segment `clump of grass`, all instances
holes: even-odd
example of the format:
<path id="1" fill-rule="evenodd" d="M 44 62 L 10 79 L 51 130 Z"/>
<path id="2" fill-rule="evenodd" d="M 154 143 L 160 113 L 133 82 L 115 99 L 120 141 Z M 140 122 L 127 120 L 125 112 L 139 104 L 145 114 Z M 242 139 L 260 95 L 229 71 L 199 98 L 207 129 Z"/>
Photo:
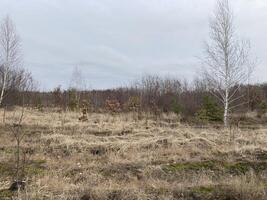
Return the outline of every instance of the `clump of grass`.
<path id="1" fill-rule="evenodd" d="M 186 195 L 188 198 L 189 199 L 200 200 L 205 199 L 205 200 L 214 198 L 215 188 L 212 186 L 195 186 L 197 187 L 190 188 Z"/>
<path id="2" fill-rule="evenodd" d="M 25 166 L 25 172 L 28 177 L 33 177 L 31 176 L 39 175 L 43 174 L 46 168 L 45 165 L 46 161 L 44 160 L 33 160 L 35 161 L 31 161 L 28 165 Z"/>
<path id="3" fill-rule="evenodd" d="M 25 165 L 25 167 L 24 172 L 27 177 L 31 177 L 37 175 L 39 175 L 43 173 L 45 169 L 45 161 L 43 160 L 33 160 L 35 161 L 31 161 Z M 1 177 L 10 177 L 14 175 L 14 163 L 10 162 L 4 162 L 0 163 L 0 173 Z"/>
<path id="4" fill-rule="evenodd" d="M 247 161 L 243 161 L 245 162 L 231 163 L 224 163 L 224 169 L 229 173 L 235 175 L 245 174 L 251 170 L 255 172 L 257 174 L 263 171 L 267 170 L 267 163 L 265 162 L 259 162 Z"/>
<path id="5" fill-rule="evenodd" d="M 7 147 L 2 147 L 1 149 L 0 147 L 0 152 L 7 154 L 13 154 L 15 150 L 13 148 Z"/>
<path id="6" fill-rule="evenodd" d="M 215 190 L 214 186 L 199 186 L 192 188 L 191 191 L 198 193 L 204 194 L 208 194 L 214 192 L 214 188 Z"/>
<path id="7" fill-rule="evenodd" d="M 179 163 L 171 164 L 164 167 L 163 169 L 168 172 L 185 171 L 192 171 L 213 170 L 217 170 L 218 168 L 218 163 L 215 162 L 217 161 L 203 161 L 201 162 L 195 162 Z"/>
<path id="8" fill-rule="evenodd" d="M 233 175 L 238 175 L 245 174 L 251 170 L 255 172 L 257 174 L 263 171 L 267 170 L 267 163 L 265 162 L 258 162 L 250 161 L 236 162 L 228 163 L 230 162 L 210 161 L 203 161 L 201 162 L 196 162 L 178 163 L 165 166 L 163 168 L 166 172 L 170 172 L 189 171 L 205 171 L 209 170 L 212 171 L 216 171 L 220 170 L 225 173 L 229 173 Z"/>
<path id="9" fill-rule="evenodd" d="M 0 190 L 0 199 L 3 200 L 8 200 L 12 199 L 13 193 L 12 191 L 8 190 Z"/>
<path id="10" fill-rule="evenodd" d="M 0 171 L 1 177 L 12 176 L 14 172 L 13 173 L 13 169 L 12 171 L 13 167 L 12 163 L 8 162 L 4 162 L 0 163 Z"/>
<path id="11" fill-rule="evenodd" d="M 264 161 L 267 160 L 267 151 L 264 151 L 260 149 L 257 149 L 255 153 L 255 158 L 258 160 Z"/>

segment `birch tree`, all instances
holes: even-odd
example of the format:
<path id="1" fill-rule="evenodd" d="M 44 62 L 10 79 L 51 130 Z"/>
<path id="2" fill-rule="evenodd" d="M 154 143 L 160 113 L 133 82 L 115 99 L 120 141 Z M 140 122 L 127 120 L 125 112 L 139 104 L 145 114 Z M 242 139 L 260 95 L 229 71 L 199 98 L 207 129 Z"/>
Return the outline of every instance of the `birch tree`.
<path id="1" fill-rule="evenodd" d="M 0 105 L 2 104 L 8 85 L 8 83 L 10 80 L 12 72 L 14 72 L 16 67 L 19 65 L 21 59 L 20 52 L 20 40 L 18 35 L 17 35 L 15 26 L 12 21 L 9 17 L 6 17 L 2 22 L 0 26 Z"/>
<path id="2" fill-rule="evenodd" d="M 250 46 L 248 41 L 239 40 L 235 32 L 234 19 L 233 13 L 230 7 L 228 0 L 218 0 L 214 14 L 214 15 L 210 22 L 210 41 L 206 43 L 204 63 L 204 76 L 209 85 L 209 89 L 214 96 L 217 97 L 224 107 L 224 125 L 228 127 L 229 116 L 229 112 L 237 106 L 237 102 L 244 96 L 240 93 L 241 85 L 246 84 L 252 71 L 252 63 L 250 60 Z"/>
<path id="3" fill-rule="evenodd" d="M 70 88 L 73 88 L 79 91 L 81 91 L 85 89 L 86 89 L 86 85 L 83 75 L 83 73 L 79 67 L 74 67 L 73 70 L 71 77 Z"/>
<path id="4" fill-rule="evenodd" d="M 73 92 L 74 92 L 75 98 L 76 104 L 77 102 L 78 110 L 80 105 L 81 93 L 86 89 L 86 85 L 83 74 L 79 67 L 74 67 L 71 77 L 70 87 L 70 91 Z"/>

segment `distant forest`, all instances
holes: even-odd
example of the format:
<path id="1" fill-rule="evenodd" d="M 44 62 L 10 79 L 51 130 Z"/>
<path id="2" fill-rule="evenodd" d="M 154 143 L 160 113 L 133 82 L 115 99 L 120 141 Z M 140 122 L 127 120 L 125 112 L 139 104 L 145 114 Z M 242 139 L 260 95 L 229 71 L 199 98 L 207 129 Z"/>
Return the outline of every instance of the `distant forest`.
<path id="1" fill-rule="evenodd" d="M 45 108 L 56 108 L 60 111 L 81 111 L 85 106 L 89 112 L 109 112 L 111 109 L 108 103 L 116 105 L 112 111 L 117 113 L 122 112 L 140 111 L 145 112 L 150 112 L 155 114 L 160 113 L 166 113 L 173 112 L 179 114 L 185 121 L 194 118 L 201 109 L 207 98 L 220 108 L 220 101 L 210 94 L 206 81 L 198 79 L 190 83 L 170 78 L 162 78 L 158 76 L 146 76 L 128 87 L 123 87 L 115 89 L 82 91 L 74 88 L 66 90 L 57 87 L 52 91 L 48 92 L 32 91 L 20 92 L 16 89 L 8 91 L 6 97 L 3 102 L 2 107 L 8 107 L 17 105 L 31 107 L 41 111 Z M 236 94 L 237 98 L 242 93 L 242 98 L 235 102 L 236 107 L 233 111 L 240 114 L 250 112 L 263 112 L 262 110 L 267 101 L 267 83 L 263 84 L 243 85 Z"/>

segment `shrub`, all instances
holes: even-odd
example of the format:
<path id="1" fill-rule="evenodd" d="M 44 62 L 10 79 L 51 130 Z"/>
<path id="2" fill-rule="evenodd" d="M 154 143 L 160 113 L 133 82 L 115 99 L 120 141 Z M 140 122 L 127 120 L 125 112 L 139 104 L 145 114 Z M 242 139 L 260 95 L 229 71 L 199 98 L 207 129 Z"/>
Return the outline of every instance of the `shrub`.
<path id="1" fill-rule="evenodd" d="M 179 116 L 181 114 L 182 110 L 182 106 L 178 103 L 176 99 L 173 99 L 171 107 L 172 112 L 173 112 L 177 115 Z"/>
<path id="2" fill-rule="evenodd" d="M 74 89 L 72 89 L 67 92 L 69 92 L 68 96 L 69 94 L 69 99 L 68 106 L 71 111 L 75 111 L 77 110 L 79 105 L 78 106 L 78 101 L 76 95 L 76 90 Z"/>
<path id="3" fill-rule="evenodd" d="M 105 103 L 106 110 L 113 114 L 120 112 L 121 109 L 121 105 L 119 101 L 115 99 L 109 100 L 111 99 L 107 99 Z"/>
<path id="4" fill-rule="evenodd" d="M 44 108 L 44 106 L 43 106 L 41 97 L 38 96 L 35 103 L 35 106 L 38 111 L 43 112 Z"/>
<path id="5" fill-rule="evenodd" d="M 127 104 L 128 110 L 136 112 L 139 112 L 141 107 L 141 101 L 139 97 L 137 96 L 133 96 L 129 98 Z"/>
<path id="6" fill-rule="evenodd" d="M 219 122 L 223 121 L 223 113 L 222 109 L 221 109 L 213 98 L 209 96 L 205 96 L 203 100 L 202 106 L 200 109 L 197 113 L 197 118 L 202 121 L 211 122 Z"/>
<path id="7" fill-rule="evenodd" d="M 260 118 L 266 114 L 267 112 L 267 102 L 266 101 L 262 101 L 259 106 L 257 116 Z"/>

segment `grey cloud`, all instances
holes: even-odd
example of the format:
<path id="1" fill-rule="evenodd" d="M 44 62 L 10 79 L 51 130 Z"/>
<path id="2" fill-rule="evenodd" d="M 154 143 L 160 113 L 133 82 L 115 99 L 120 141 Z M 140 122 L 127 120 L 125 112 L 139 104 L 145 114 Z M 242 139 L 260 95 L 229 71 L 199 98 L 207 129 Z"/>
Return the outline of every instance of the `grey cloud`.
<path id="1" fill-rule="evenodd" d="M 0 0 L 0 14 L 10 14 L 16 24 L 22 39 L 26 65 L 45 89 L 49 89 L 61 84 L 67 88 L 73 67 L 79 66 L 85 75 L 87 84 L 94 88 L 102 88 L 115 87 L 128 82 L 144 74 L 151 73 L 162 75 L 170 74 L 180 77 L 186 77 L 190 80 L 195 75 L 200 63 L 198 57 L 202 56 L 203 43 L 208 37 L 209 32 L 208 27 L 209 17 L 212 13 L 215 0 L 103 0 L 19 0 Z M 267 2 L 263 0 L 237 0 L 231 1 L 236 17 L 236 22 L 239 34 L 251 40 L 254 53 L 260 61 L 254 77 L 258 81 L 266 81 L 267 66 L 267 47 L 264 43 L 267 39 Z"/>

